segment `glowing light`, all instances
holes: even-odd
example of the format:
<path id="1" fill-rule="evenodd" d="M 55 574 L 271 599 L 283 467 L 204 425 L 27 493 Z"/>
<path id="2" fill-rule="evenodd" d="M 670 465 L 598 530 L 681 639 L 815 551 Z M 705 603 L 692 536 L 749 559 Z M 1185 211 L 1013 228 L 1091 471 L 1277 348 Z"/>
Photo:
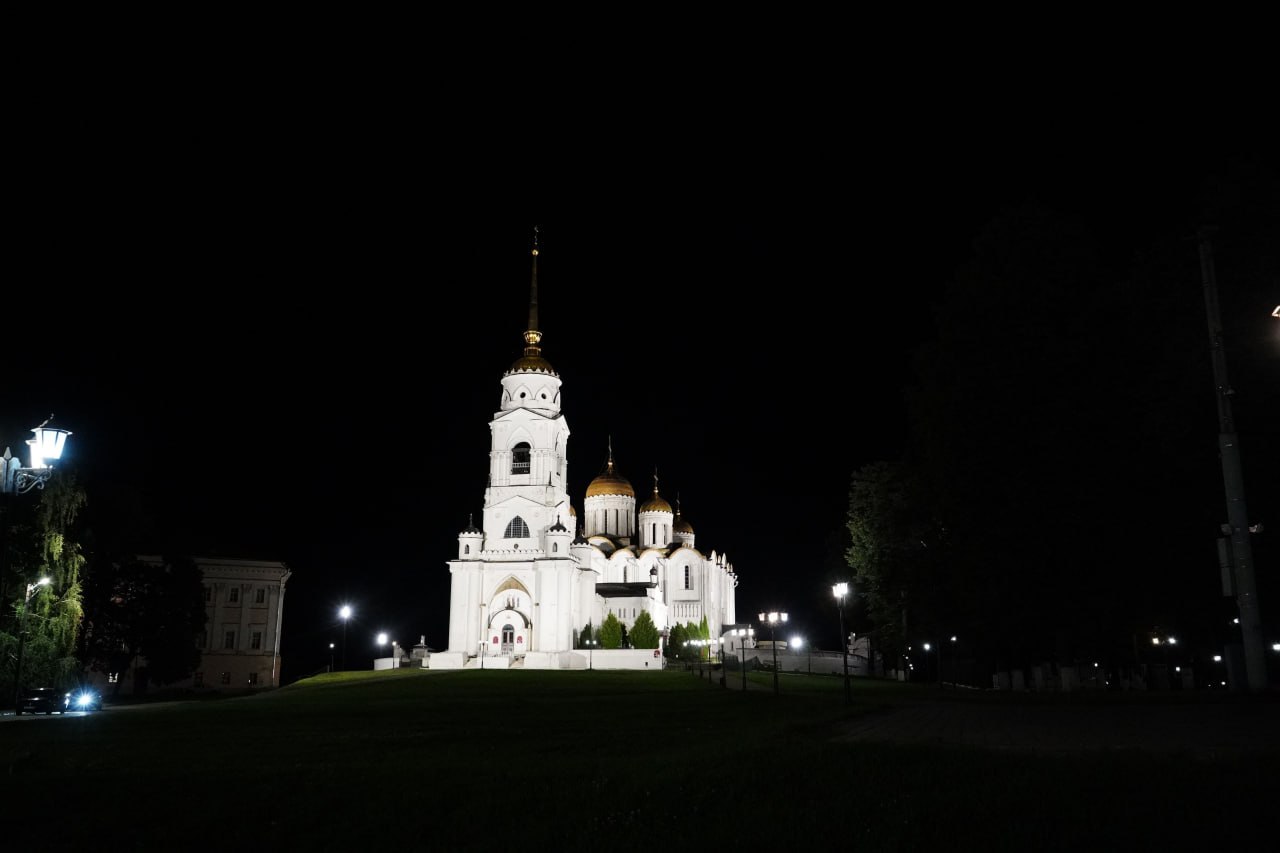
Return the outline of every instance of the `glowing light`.
<path id="1" fill-rule="evenodd" d="M 1175 666 L 1175 672 L 1181 672 L 1181 667 L 1179 666 Z"/>
<path id="2" fill-rule="evenodd" d="M 804 641 L 802 637 L 798 636 L 793 636 L 791 639 L 791 645 L 797 649 L 802 648 Z"/>
<path id="3" fill-rule="evenodd" d="M 1273 643 L 1272 648 L 1273 652 L 1274 651 L 1280 652 L 1280 643 Z"/>
<path id="4" fill-rule="evenodd" d="M 929 643 L 924 643 L 923 645 L 923 649 L 927 652 L 931 650 L 931 644 Z"/>
<path id="5" fill-rule="evenodd" d="M 377 643 L 380 645 L 386 644 L 388 639 L 388 635 L 384 632 L 377 635 Z"/>
<path id="6" fill-rule="evenodd" d="M 1222 656 L 1220 655 L 1214 655 L 1213 657 L 1213 661 L 1216 662 L 1221 662 L 1222 660 Z"/>
<path id="7" fill-rule="evenodd" d="M 347 605 L 343 605 L 339 612 L 340 617 L 345 620 L 350 618 L 352 614 L 352 608 Z"/>
<path id="8" fill-rule="evenodd" d="M 957 641 L 957 636 L 953 634 L 950 638 L 950 641 L 954 643 L 955 642 Z"/>
<path id="9" fill-rule="evenodd" d="M 1159 645 L 1161 641 L 1157 638 L 1153 637 L 1152 640 L 1152 644 L 1155 645 Z"/>
<path id="10" fill-rule="evenodd" d="M 1277 306 L 1273 311 L 1271 316 L 1275 317 L 1280 318 L 1280 306 Z"/>
<path id="11" fill-rule="evenodd" d="M 842 598 L 846 596 L 848 592 L 848 583 L 846 582 L 836 583 L 832 588 L 833 594 L 836 598 Z"/>
<path id="12" fill-rule="evenodd" d="M 1176 637 L 1169 637 L 1168 639 L 1168 643 L 1172 645 L 1176 645 L 1177 641 Z"/>

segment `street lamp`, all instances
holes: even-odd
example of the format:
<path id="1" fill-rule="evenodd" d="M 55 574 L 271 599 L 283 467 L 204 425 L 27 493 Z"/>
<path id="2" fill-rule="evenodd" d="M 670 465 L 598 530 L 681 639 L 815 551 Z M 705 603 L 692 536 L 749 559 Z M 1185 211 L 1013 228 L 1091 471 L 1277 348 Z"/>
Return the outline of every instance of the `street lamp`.
<path id="1" fill-rule="evenodd" d="M 387 644 L 388 640 L 388 635 L 384 632 L 380 632 L 376 638 L 376 644 L 380 647 Z"/>
<path id="2" fill-rule="evenodd" d="M 837 599 L 840 625 L 840 640 L 842 649 L 845 693 L 846 704 L 851 704 L 851 692 L 848 668 L 848 639 L 845 633 L 844 620 L 844 609 L 845 601 L 849 591 L 849 585 L 846 581 L 832 585 L 833 596 Z"/>
<path id="3" fill-rule="evenodd" d="M 19 460 L 13 457 L 7 447 L 0 461 L 0 492 L 7 494 L 23 494 L 35 488 L 43 489 L 53 470 L 51 463 L 60 459 L 70 431 L 45 426 L 53 416 L 52 415 L 32 431 L 35 437 L 27 440 L 31 462 L 30 467 L 21 467 Z"/>
<path id="4" fill-rule="evenodd" d="M 334 654 L 335 644 L 332 642 L 329 643 L 330 657 L 331 659 L 330 664 L 329 671 L 333 673 L 334 665 Z"/>
<path id="5" fill-rule="evenodd" d="M 952 650 L 953 672 L 953 689 L 955 689 L 958 683 L 957 650 L 956 644 L 958 639 L 956 635 L 951 635 L 950 640 Z"/>
<path id="6" fill-rule="evenodd" d="M 742 673 L 742 690 L 745 692 L 747 688 L 747 679 L 745 651 L 750 638 L 754 633 L 754 628 L 736 628 L 733 633 L 739 637 L 739 654 Z"/>
<path id="7" fill-rule="evenodd" d="M 779 693 L 778 671 L 777 662 L 776 629 L 778 624 L 785 624 L 788 620 L 788 614 L 784 612 L 762 612 L 757 615 L 760 622 L 770 625 L 771 643 L 773 647 L 773 680 L 775 695 Z"/>
<path id="8" fill-rule="evenodd" d="M 21 678 L 25 640 L 25 621 L 30 601 L 35 591 L 44 586 L 48 586 L 51 582 L 50 577 L 42 577 L 36 583 L 27 583 L 22 612 L 19 617 L 18 634 L 18 643 L 14 682 L 14 699 L 15 715 L 21 715 Z"/>
<path id="9" fill-rule="evenodd" d="M 593 655 L 594 647 L 598 642 L 594 639 L 585 640 L 589 650 L 589 670 L 593 670 Z"/>
<path id="10" fill-rule="evenodd" d="M 804 639 L 798 635 L 793 635 L 790 641 L 792 646 L 798 649 L 805 647 Z M 811 676 L 811 648 L 807 648 L 807 671 Z"/>
<path id="11" fill-rule="evenodd" d="M 930 682 L 929 673 L 930 664 L 929 657 L 929 653 L 931 650 L 931 643 L 926 642 L 922 645 L 926 655 L 925 668 L 926 683 Z"/>
<path id="12" fill-rule="evenodd" d="M 484 657 L 487 644 L 484 639 L 478 640 L 480 661 L 480 668 L 484 670 Z"/>
<path id="13" fill-rule="evenodd" d="M 346 667 L 345 648 L 345 640 L 347 623 L 352 614 L 352 608 L 348 605 L 343 605 L 339 611 L 339 615 L 343 621 L 342 650 L 343 670 L 344 672 Z"/>

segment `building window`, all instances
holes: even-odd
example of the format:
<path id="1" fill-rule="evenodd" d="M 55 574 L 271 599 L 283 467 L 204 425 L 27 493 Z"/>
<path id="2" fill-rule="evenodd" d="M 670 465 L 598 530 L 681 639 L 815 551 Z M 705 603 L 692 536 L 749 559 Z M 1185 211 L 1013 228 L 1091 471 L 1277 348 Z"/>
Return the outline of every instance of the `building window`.
<path id="1" fill-rule="evenodd" d="M 231 676 L 230 672 L 221 672 L 220 675 L 220 683 L 223 685 L 230 685 L 231 681 Z"/>
<path id="2" fill-rule="evenodd" d="M 464 555 L 469 555 L 470 553 L 470 546 L 465 544 L 464 549 Z"/>
<path id="3" fill-rule="evenodd" d="M 204 586 L 204 599 L 206 603 L 212 603 L 212 598 L 213 590 L 211 586 Z"/>
<path id="4" fill-rule="evenodd" d="M 198 671 L 193 674 L 193 687 L 203 687 L 203 671 Z"/>
<path id="5" fill-rule="evenodd" d="M 558 543 L 553 543 L 552 553 L 558 553 Z"/>
<path id="6" fill-rule="evenodd" d="M 512 448 L 512 461 L 511 474 L 530 474 L 530 445 L 525 442 L 521 442 Z"/>
<path id="7" fill-rule="evenodd" d="M 250 648 L 256 650 L 262 648 L 262 631 L 254 631 L 251 635 L 251 641 Z"/>
<path id="8" fill-rule="evenodd" d="M 239 587 L 232 587 L 229 592 L 228 602 L 234 604 L 239 602 Z"/>
<path id="9" fill-rule="evenodd" d="M 252 672 L 248 674 L 248 686 L 256 686 L 258 683 L 258 672 Z"/>
<path id="10" fill-rule="evenodd" d="M 686 565 L 683 569 L 684 575 L 684 589 L 691 589 L 691 576 L 690 567 Z"/>
<path id="11" fill-rule="evenodd" d="M 229 630 L 224 632 L 224 649 L 235 649 L 235 630 Z"/>
<path id="12" fill-rule="evenodd" d="M 266 604 L 266 587 L 256 589 L 255 602 L 257 604 Z"/>
<path id="13" fill-rule="evenodd" d="M 523 538 L 527 538 L 531 535 L 527 523 L 520 517 L 516 515 L 508 525 L 504 534 L 504 538 L 508 539 Z"/>
<path id="14" fill-rule="evenodd" d="M 653 544 L 657 544 L 658 541 L 656 531 L 656 523 L 651 523 L 651 540 Z"/>

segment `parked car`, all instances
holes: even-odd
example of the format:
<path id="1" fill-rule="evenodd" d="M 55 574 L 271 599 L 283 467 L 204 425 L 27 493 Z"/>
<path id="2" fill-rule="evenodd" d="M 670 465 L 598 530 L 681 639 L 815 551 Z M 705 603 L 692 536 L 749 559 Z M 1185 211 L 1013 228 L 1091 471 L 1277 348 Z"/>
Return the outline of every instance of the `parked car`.
<path id="1" fill-rule="evenodd" d="M 102 697 L 100 693 L 92 688 L 85 687 L 76 689 L 66 694 L 64 698 L 64 711 L 102 711 Z"/>
<path id="2" fill-rule="evenodd" d="M 42 713 L 46 714 L 59 713 L 65 710 L 66 700 L 62 692 L 52 687 L 40 687 L 26 690 L 17 709 L 17 714 L 35 714 Z"/>

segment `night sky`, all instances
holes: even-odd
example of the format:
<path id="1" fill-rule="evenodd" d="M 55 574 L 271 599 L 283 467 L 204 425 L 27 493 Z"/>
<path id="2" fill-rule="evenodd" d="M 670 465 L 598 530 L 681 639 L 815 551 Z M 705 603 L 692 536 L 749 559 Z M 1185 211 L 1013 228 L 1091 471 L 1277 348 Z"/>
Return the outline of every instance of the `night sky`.
<path id="1" fill-rule="evenodd" d="M 434 649 L 446 646 L 449 572 L 458 531 L 481 512 L 492 418 L 503 372 L 520 354 L 527 310 L 532 222 L 453 216 L 357 169 L 319 185 L 297 170 L 231 160 L 177 182 L 139 154 L 128 204 L 106 205 L 100 171 L 67 172 L 19 231 L 33 262 L 5 288 L 5 305 L 22 315 L 33 306 L 28 290 L 59 283 L 76 293 L 31 334 L 10 334 L 11 347 L 0 442 L 18 450 L 29 429 L 53 411 L 56 425 L 73 430 L 68 461 L 89 491 L 89 520 L 103 532 L 129 518 L 158 546 L 200 555 L 285 560 L 293 571 L 286 598 L 283 649 L 286 682 L 322 668 L 340 635 L 339 604 L 355 607 L 347 638 L 349 666 L 367 666 L 378 630 L 410 646 L 423 634 Z M 1119 275 L 1151 242 L 1194 234 L 1207 182 L 1222 174 L 1275 175 L 1270 166 L 1226 143 L 1156 154 L 1135 143 L 1082 151 L 992 150 L 974 161 L 886 162 L 867 178 L 785 191 L 736 207 L 691 197 L 642 216 L 630 205 L 540 221 L 539 286 L 543 353 L 562 376 L 573 502 L 580 513 L 585 486 L 601 470 L 611 435 L 617 466 L 644 500 L 656 465 L 666 499 L 679 497 L 702 551 L 726 552 L 740 574 L 739 618 L 769 607 L 791 611 L 796 630 L 834 648 L 837 630 L 827 588 L 833 536 L 843 524 L 851 471 L 902 450 L 913 351 L 932 336 L 932 308 L 984 225 L 1007 207 L 1035 201 L 1085 224 Z M 1237 381 L 1263 383 L 1268 359 L 1280 358 L 1280 332 L 1247 322 L 1257 332 Z M 1236 299 L 1220 266 L 1223 313 L 1264 317 L 1280 300 L 1280 288 Z M 1275 508 L 1277 486 L 1245 471 L 1249 501 Z M 1215 464 L 1216 422 L 1201 424 L 1209 464 Z M 1192 305 L 1202 305 L 1199 279 L 1175 282 Z"/>

